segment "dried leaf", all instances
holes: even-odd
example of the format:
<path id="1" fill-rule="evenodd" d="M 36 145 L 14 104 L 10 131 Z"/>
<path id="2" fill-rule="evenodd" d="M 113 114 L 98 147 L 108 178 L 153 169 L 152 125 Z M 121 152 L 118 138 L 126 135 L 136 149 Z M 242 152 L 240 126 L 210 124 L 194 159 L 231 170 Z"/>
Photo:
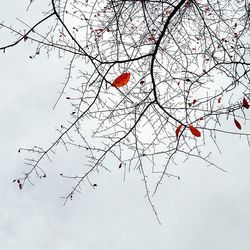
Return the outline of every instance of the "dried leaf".
<path id="1" fill-rule="evenodd" d="M 247 109 L 249 109 L 249 104 L 246 98 L 244 96 L 243 101 L 243 105 L 242 103 L 243 107 L 245 107 Z"/>
<path id="2" fill-rule="evenodd" d="M 192 134 L 197 137 L 200 137 L 201 135 L 200 131 L 196 128 L 191 125 L 189 125 L 189 128 Z"/>
<path id="3" fill-rule="evenodd" d="M 176 129 L 176 139 L 178 139 L 178 136 L 182 127 L 182 125 L 179 125 Z"/>
<path id="4" fill-rule="evenodd" d="M 148 41 L 156 41 L 155 37 L 152 35 L 148 37 Z"/>
<path id="5" fill-rule="evenodd" d="M 218 103 L 221 103 L 221 97 L 218 98 Z"/>
<path id="6" fill-rule="evenodd" d="M 234 117 L 234 122 L 237 128 L 240 129 L 241 129 L 241 125 Z"/>
<path id="7" fill-rule="evenodd" d="M 120 163 L 119 166 L 120 169 L 122 167 L 122 163 Z"/>
<path id="8" fill-rule="evenodd" d="M 130 74 L 128 71 L 127 73 L 123 73 L 123 74 L 119 76 L 113 81 L 112 86 L 117 87 L 121 87 L 127 84 L 130 78 Z"/>
<path id="9" fill-rule="evenodd" d="M 197 101 L 195 98 L 192 103 L 194 105 Z"/>

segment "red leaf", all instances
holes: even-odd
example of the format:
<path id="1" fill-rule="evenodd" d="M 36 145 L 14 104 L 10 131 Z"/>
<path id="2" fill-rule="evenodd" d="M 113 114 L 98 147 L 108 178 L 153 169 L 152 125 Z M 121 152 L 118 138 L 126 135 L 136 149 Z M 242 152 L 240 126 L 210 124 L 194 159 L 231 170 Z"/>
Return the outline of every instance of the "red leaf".
<path id="1" fill-rule="evenodd" d="M 200 131 L 191 125 L 189 125 L 189 128 L 192 134 L 197 137 L 200 137 L 201 135 Z"/>
<path id="2" fill-rule="evenodd" d="M 176 139 L 178 139 L 178 136 L 180 131 L 182 127 L 182 125 L 179 125 L 176 129 Z"/>
<path id="3" fill-rule="evenodd" d="M 244 96 L 243 101 L 243 105 L 242 103 L 243 107 L 245 107 L 247 109 L 249 109 L 249 104 L 246 98 Z"/>
<path id="4" fill-rule="evenodd" d="M 113 81 L 112 86 L 117 87 L 121 87 L 127 84 L 130 78 L 130 74 L 128 71 L 127 73 L 123 73 L 123 74 L 119 76 Z"/>
<path id="5" fill-rule="evenodd" d="M 234 122 L 237 128 L 240 129 L 241 129 L 241 125 L 234 117 Z"/>
<path id="6" fill-rule="evenodd" d="M 156 41 L 154 36 L 152 35 L 148 37 L 148 41 Z"/>
<path id="7" fill-rule="evenodd" d="M 218 98 L 218 103 L 221 103 L 221 97 Z"/>

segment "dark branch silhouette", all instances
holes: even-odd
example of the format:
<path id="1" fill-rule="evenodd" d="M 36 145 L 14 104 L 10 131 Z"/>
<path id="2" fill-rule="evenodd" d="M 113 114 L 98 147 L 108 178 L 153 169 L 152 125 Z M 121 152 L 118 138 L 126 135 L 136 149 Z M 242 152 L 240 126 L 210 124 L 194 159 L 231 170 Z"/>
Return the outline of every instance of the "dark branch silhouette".
<path id="1" fill-rule="evenodd" d="M 249 101 L 250 97 L 249 86 L 249 18 L 250 8 L 246 1 L 205 1 L 183 0 L 163 1 L 151 0 L 101 1 L 95 0 L 73 1 L 51 0 L 51 9 L 38 23 L 32 24 L 24 33 L 5 23 L 0 23 L 1 32 L 9 32 L 17 37 L 13 43 L 1 46 L 0 50 L 6 53 L 20 42 L 37 43 L 38 57 L 40 52 L 49 52 L 52 47 L 64 55 L 71 55 L 66 79 L 54 107 L 66 98 L 71 102 L 70 126 L 62 126 L 58 129 L 59 135 L 46 149 L 38 147 L 20 148 L 18 152 L 27 151 L 32 155 L 27 161 L 28 169 L 23 177 L 18 178 L 19 188 L 23 188 L 27 181 L 32 183 L 35 175 L 40 178 L 48 176 L 39 164 L 46 158 L 52 161 L 55 148 L 60 146 L 81 148 L 86 156 L 85 169 L 81 176 L 60 175 L 73 183 L 73 189 L 64 197 L 65 203 L 81 190 L 81 185 L 91 185 L 94 189 L 98 184 L 92 184 L 89 178 L 102 168 L 110 172 L 114 165 L 120 168 L 134 169 L 141 173 L 147 198 L 159 222 L 157 211 L 153 204 L 152 198 L 166 177 L 181 178 L 174 174 L 171 166 L 176 164 L 177 157 L 184 159 L 197 158 L 203 161 L 205 165 L 214 167 L 220 171 L 227 171 L 222 167 L 215 164 L 206 148 L 207 144 L 213 142 L 215 148 L 220 149 L 216 134 L 221 133 L 249 138 Z M 51 23 L 46 32 L 39 30 L 40 24 Z M 87 133 L 85 124 L 91 124 L 92 134 Z M 107 159 L 112 159 L 112 164 L 107 164 Z"/>

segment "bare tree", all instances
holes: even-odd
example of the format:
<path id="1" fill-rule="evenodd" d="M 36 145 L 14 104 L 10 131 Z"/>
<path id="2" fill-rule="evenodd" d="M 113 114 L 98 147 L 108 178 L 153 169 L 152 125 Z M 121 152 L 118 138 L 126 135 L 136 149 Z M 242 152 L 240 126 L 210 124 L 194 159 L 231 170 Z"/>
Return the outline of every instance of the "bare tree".
<path id="1" fill-rule="evenodd" d="M 239 0 L 208 1 L 180 0 L 165 1 L 161 0 L 50 0 L 49 9 L 40 21 L 32 25 L 23 23 L 26 31 L 20 31 L 2 22 L 0 28 L 11 32 L 16 37 L 15 41 L 0 48 L 4 53 L 21 42 L 38 44 L 32 58 L 43 52 L 49 53 L 53 50 L 57 50 L 60 56 L 70 55 L 71 59 L 67 71 L 67 76 L 54 107 L 61 101 L 67 99 L 71 102 L 70 126 L 62 126 L 58 129 L 59 135 L 48 148 L 21 148 L 19 152 L 24 150 L 34 154 L 27 161 L 28 169 L 23 177 L 16 179 L 21 190 L 28 180 L 31 184 L 33 176 L 46 177 L 46 173 L 40 164 L 45 158 L 51 159 L 55 148 L 61 145 L 65 147 L 80 147 L 86 156 L 85 169 L 81 176 L 61 175 L 74 183 L 74 187 L 65 197 L 65 202 L 79 192 L 82 185 L 96 186 L 90 179 L 100 168 L 110 171 L 111 166 L 106 161 L 111 159 L 117 167 L 137 170 L 141 173 L 147 197 L 157 218 L 157 212 L 151 199 L 166 176 L 180 179 L 169 170 L 170 166 L 176 164 L 177 157 L 186 160 L 193 157 L 200 159 L 210 166 L 226 171 L 211 160 L 211 154 L 205 146 L 212 142 L 220 150 L 216 135 L 220 133 L 245 137 L 249 143 L 249 91 L 249 23 L 250 7 L 247 1 Z M 91 133 L 84 126 L 88 121 L 91 125 Z M 225 124 L 235 124 L 232 128 Z"/>

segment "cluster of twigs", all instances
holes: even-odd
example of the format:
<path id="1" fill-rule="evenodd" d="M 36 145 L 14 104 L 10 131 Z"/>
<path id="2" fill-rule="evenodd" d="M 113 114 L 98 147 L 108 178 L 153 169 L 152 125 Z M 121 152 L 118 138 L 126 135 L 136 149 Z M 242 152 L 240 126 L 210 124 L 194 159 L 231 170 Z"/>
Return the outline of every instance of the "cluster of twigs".
<path id="1" fill-rule="evenodd" d="M 70 146 L 82 148 L 86 158 L 84 173 L 80 176 L 61 175 L 75 182 L 73 188 L 65 198 L 65 202 L 73 197 L 84 183 L 94 186 L 88 177 L 102 168 L 110 172 L 112 167 L 105 162 L 106 158 L 111 159 L 118 166 L 137 170 L 141 173 L 147 197 L 158 220 L 157 212 L 151 200 L 165 176 L 179 178 L 168 170 L 179 154 L 186 159 L 194 157 L 202 160 L 208 165 L 224 170 L 211 161 L 210 155 L 202 150 L 211 139 L 218 148 L 216 133 L 225 133 L 249 137 L 249 104 L 250 93 L 249 88 L 249 5 L 244 1 L 215 1 L 173 0 L 169 1 L 151 0 L 102 1 L 98 0 L 50 0 L 51 10 L 45 13 L 45 17 L 35 24 L 28 27 L 24 33 L 13 28 L 2 22 L 0 28 L 10 31 L 18 37 L 13 43 L 0 48 L 4 52 L 21 42 L 32 42 L 37 44 L 37 52 L 48 51 L 52 48 L 58 50 L 61 56 L 66 54 L 71 56 L 65 82 L 54 107 L 66 98 L 71 102 L 72 110 L 69 126 L 58 129 L 59 137 L 46 149 L 35 147 L 28 149 L 19 149 L 28 151 L 36 156 L 26 160 L 29 168 L 24 177 L 18 179 L 23 186 L 27 180 L 32 182 L 33 176 L 46 177 L 46 173 L 40 165 L 41 161 L 51 156 L 58 145 Z M 125 72 L 130 72 L 131 78 L 127 85 L 121 88 L 111 87 L 114 79 Z M 40 24 L 48 24 L 47 32 L 43 33 L 39 31 Z M 224 118 L 237 125 L 228 129 Z M 90 124 L 92 131 L 87 133 L 85 124 Z"/>

